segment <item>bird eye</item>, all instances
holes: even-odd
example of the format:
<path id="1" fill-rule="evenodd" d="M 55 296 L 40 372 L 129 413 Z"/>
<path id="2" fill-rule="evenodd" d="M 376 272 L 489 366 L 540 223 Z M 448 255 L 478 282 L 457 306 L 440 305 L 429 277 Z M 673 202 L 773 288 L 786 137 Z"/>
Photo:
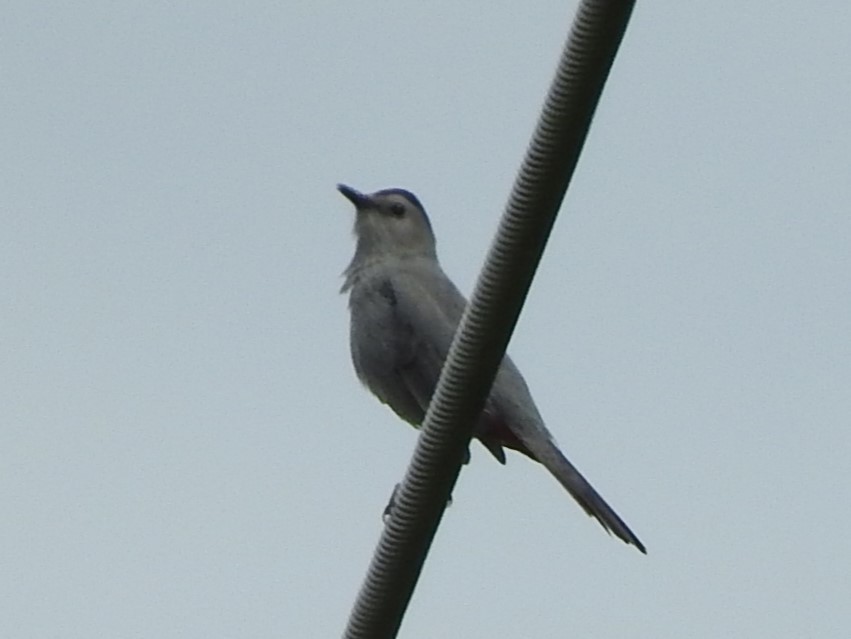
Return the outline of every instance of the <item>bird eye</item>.
<path id="1" fill-rule="evenodd" d="M 390 205 L 390 212 L 396 217 L 402 217 L 405 212 L 405 208 L 403 204 L 397 202 Z"/>

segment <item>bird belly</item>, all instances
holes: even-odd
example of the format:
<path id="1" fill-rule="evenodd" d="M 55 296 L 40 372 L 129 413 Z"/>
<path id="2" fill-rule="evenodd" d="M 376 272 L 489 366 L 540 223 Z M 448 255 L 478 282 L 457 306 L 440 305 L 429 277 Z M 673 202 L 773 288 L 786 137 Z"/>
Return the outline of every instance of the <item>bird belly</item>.
<path id="1" fill-rule="evenodd" d="M 352 306 L 352 320 L 350 326 L 350 346 L 353 365 L 360 380 L 381 402 L 389 406 L 399 417 L 415 426 L 419 426 L 424 416 L 424 409 L 410 392 L 399 372 L 398 365 L 400 356 L 398 339 L 392 337 L 399 335 L 399 330 L 391 324 L 396 321 L 393 312 L 392 305 L 388 302 L 381 303 L 384 298 L 374 296 L 366 309 L 356 309 L 353 307 L 361 302 L 361 290 L 353 290 L 350 302 Z"/>

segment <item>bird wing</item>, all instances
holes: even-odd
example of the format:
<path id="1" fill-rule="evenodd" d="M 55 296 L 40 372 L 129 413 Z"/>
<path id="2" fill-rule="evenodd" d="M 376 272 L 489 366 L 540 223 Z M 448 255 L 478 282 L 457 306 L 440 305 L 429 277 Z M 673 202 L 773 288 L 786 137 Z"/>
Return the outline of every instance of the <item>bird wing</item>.
<path id="1" fill-rule="evenodd" d="M 428 265 L 422 269 L 413 268 L 398 271 L 393 278 L 396 316 L 402 333 L 409 337 L 401 347 L 398 370 L 407 390 L 420 404 L 424 413 L 430 402 L 467 300 L 439 268 Z M 493 456 L 502 464 L 506 463 L 505 453 L 499 440 L 487 436 L 477 427 L 476 436 Z"/>
<path id="2" fill-rule="evenodd" d="M 411 395 L 416 397 L 424 412 L 430 401 L 466 302 L 461 294 L 442 272 L 432 273 L 425 269 L 407 269 L 399 271 L 390 279 L 394 294 L 394 313 L 402 331 L 408 338 L 398 345 L 398 371 Z"/>

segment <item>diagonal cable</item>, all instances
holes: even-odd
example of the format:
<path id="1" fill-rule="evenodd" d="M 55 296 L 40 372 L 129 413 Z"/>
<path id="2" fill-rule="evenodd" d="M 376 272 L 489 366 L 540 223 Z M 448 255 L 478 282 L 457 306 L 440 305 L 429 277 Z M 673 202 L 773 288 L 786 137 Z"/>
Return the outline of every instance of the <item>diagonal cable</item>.
<path id="1" fill-rule="evenodd" d="M 418 444 L 352 611 L 344 636 L 348 639 L 375 639 L 395 637 L 459 472 L 476 421 L 506 349 L 565 192 L 573 174 L 598 101 L 634 5 L 634 0 L 583 1 L 580 5 L 534 133 L 485 264 L 457 332 L 425 419 Z"/>

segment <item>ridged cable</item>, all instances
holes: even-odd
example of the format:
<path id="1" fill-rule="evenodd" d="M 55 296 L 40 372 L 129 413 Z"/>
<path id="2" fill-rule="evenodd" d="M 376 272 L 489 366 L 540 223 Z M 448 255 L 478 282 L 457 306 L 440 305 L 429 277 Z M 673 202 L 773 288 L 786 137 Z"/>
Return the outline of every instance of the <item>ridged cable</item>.
<path id="1" fill-rule="evenodd" d="M 348 639 L 375 639 L 395 637 L 460 469 L 472 432 L 508 343 L 587 134 L 602 89 L 634 6 L 634 1 L 602 0 L 581 2 L 540 117 L 485 264 L 457 332 L 425 419 L 408 471 L 396 495 L 393 508 L 352 611 L 344 636 Z"/>

